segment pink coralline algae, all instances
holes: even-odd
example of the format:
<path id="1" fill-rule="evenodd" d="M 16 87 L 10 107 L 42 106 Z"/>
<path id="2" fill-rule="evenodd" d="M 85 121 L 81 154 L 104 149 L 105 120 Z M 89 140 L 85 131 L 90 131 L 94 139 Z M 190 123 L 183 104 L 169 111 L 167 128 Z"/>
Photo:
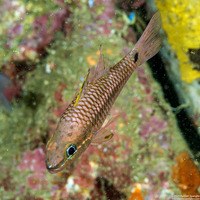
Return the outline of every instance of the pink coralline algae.
<path id="1" fill-rule="evenodd" d="M 23 31 L 23 25 L 21 24 L 14 24 L 8 32 L 8 34 L 10 38 L 11 39 L 15 37 L 17 35 L 22 35 Z"/>
<path id="2" fill-rule="evenodd" d="M 114 19 L 115 14 L 115 10 L 113 6 L 113 0 L 106 0 L 108 1 L 102 0 L 97 0 L 99 1 L 95 1 L 94 7 L 91 8 L 91 11 L 93 11 L 95 20 L 100 20 L 104 23 L 103 24 L 96 27 L 99 31 L 102 34 L 106 35 L 110 35 L 112 29 L 111 26 L 113 17 Z M 97 15 L 96 14 L 96 8 L 100 5 L 101 5 L 104 4 L 106 5 L 104 9 L 101 14 Z"/>
<path id="3" fill-rule="evenodd" d="M 36 149 L 32 152 L 25 152 L 23 156 L 22 162 L 19 166 L 18 164 L 18 168 L 20 171 L 29 170 L 36 172 L 41 173 L 45 171 L 46 171 L 45 158 L 45 154 L 42 148 L 37 148 L 39 149 Z"/>
<path id="4" fill-rule="evenodd" d="M 20 165 L 18 165 L 18 167 L 19 171 L 30 170 L 33 172 L 33 173 L 28 176 L 26 180 L 27 182 L 27 186 L 33 189 L 33 190 L 46 189 L 46 187 L 48 183 L 46 179 L 45 178 L 45 173 L 46 169 L 45 162 L 45 154 L 42 148 L 37 148 L 39 149 L 36 149 L 32 152 L 26 152 L 24 153 L 22 161 Z"/>
<path id="5" fill-rule="evenodd" d="M 137 69 L 139 82 L 145 87 L 145 90 L 146 94 L 150 94 L 152 91 L 151 86 L 149 82 L 149 77 L 145 75 L 145 70 L 141 68 L 139 68 Z"/>
<path id="6" fill-rule="evenodd" d="M 66 9 L 62 9 L 55 13 L 51 14 L 49 14 L 36 18 L 33 24 L 33 27 L 35 34 L 32 39 L 33 39 L 32 44 L 33 45 L 37 44 L 37 49 L 42 49 L 51 42 L 54 38 L 54 33 L 59 30 L 61 30 L 65 23 L 65 20 L 68 15 L 69 15 L 69 11 L 66 7 Z M 52 19 L 52 23 L 49 27 L 49 24 L 48 26 L 49 20 L 50 17 Z"/>
<path id="7" fill-rule="evenodd" d="M 142 111 L 142 121 L 146 122 L 144 123 L 146 124 L 141 125 L 141 129 L 140 133 L 139 131 L 140 137 L 141 135 L 144 140 L 148 140 L 149 136 L 152 134 L 159 134 L 161 130 L 162 132 L 166 129 L 168 124 L 167 121 L 164 121 L 160 119 L 156 116 L 152 116 L 148 118 L 147 115 L 147 114 L 151 113 L 152 114 L 154 113 L 149 109 L 147 109 Z"/>
<path id="8" fill-rule="evenodd" d="M 62 115 L 65 109 L 67 108 L 68 104 L 68 103 L 63 100 L 63 96 L 62 92 L 66 89 L 66 84 L 61 82 L 60 82 L 58 86 L 58 90 L 57 88 L 56 91 L 54 93 L 54 98 L 59 105 L 58 107 L 53 109 L 53 112 L 55 116 L 60 118 Z"/>
<path id="9" fill-rule="evenodd" d="M 68 30 L 68 24 L 64 21 L 70 16 L 70 12 L 67 5 L 64 8 L 59 10 L 56 12 L 49 14 L 43 15 L 34 19 L 33 23 L 31 25 L 33 33 L 30 37 L 24 38 L 20 45 L 19 46 L 19 54 L 15 55 L 12 55 L 12 60 L 17 60 L 24 61 L 32 59 L 36 57 L 40 57 L 43 53 L 45 50 L 46 46 L 48 46 L 54 39 L 54 33 L 60 30 L 65 32 L 65 34 Z M 7 32 L 8 32 L 9 41 L 8 44 L 8 48 L 12 47 L 12 42 L 18 35 L 22 35 L 24 31 L 23 23 L 16 22 L 13 25 Z M 22 15 L 21 19 L 23 20 L 25 16 L 25 11 L 23 11 L 21 15 Z M 51 24 L 50 22 L 51 19 Z"/>
<path id="10" fill-rule="evenodd" d="M 127 13 L 129 9 L 130 11 L 130 8 L 135 10 L 136 9 L 137 9 L 144 5 L 145 1 L 143 0 L 135 0 L 131 1 L 127 0 L 123 0 L 122 2 L 121 0 L 121 6 Z"/>
<path id="11" fill-rule="evenodd" d="M 11 101 L 12 99 L 17 97 L 17 96 L 21 91 L 21 85 L 20 85 L 14 81 L 11 87 L 7 89 L 4 93 L 4 96 L 8 99 L 6 100 Z"/>
<path id="12" fill-rule="evenodd" d="M 60 82 L 57 90 L 55 91 L 54 96 L 55 100 L 58 102 L 59 102 L 63 103 L 64 101 L 63 102 L 63 97 L 62 92 L 66 89 L 66 85 L 67 84 L 63 83 Z"/>
<path id="13" fill-rule="evenodd" d="M 154 104 L 155 100 L 153 96 L 153 92 L 152 87 L 150 83 L 149 77 L 145 75 L 145 73 L 144 69 L 141 68 L 137 69 L 139 82 L 142 84 L 143 88 L 142 93 L 144 90 L 145 96 L 145 101 L 146 99 L 145 105 L 139 98 L 135 97 L 133 102 L 137 103 L 137 108 L 140 110 L 141 120 L 142 123 L 140 127 L 141 131 L 140 129 L 139 135 L 145 140 L 148 140 L 151 134 L 155 134 L 159 135 L 165 131 L 167 129 L 168 121 L 165 120 L 161 118 L 157 114 L 154 109 L 150 108 L 153 107 L 150 105 Z"/>
<path id="14" fill-rule="evenodd" d="M 74 183 L 80 185 L 84 188 L 91 188 L 93 186 L 94 178 L 92 175 L 94 171 L 93 170 L 89 161 L 89 157 L 88 154 L 83 154 L 81 158 L 81 160 L 78 164 L 74 172 L 77 176 L 75 176 L 74 181 Z M 94 148 L 94 147 L 91 148 L 88 150 L 94 152 L 94 149 L 91 149 Z M 88 172 L 90 173 L 85 173 Z"/>
<path id="15" fill-rule="evenodd" d="M 47 180 L 45 180 L 45 174 L 41 173 L 36 173 L 29 175 L 27 178 L 27 186 L 33 189 L 33 190 L 46 189 L 47 184 L 48 184 Z"/>

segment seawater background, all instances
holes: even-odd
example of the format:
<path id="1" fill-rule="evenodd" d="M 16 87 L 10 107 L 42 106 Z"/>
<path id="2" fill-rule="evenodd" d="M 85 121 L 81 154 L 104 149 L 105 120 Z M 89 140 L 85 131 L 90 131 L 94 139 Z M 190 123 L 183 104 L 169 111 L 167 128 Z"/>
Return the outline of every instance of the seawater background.
<path id="1" fill-rule="evenodd" d="M 114 199 L 170 199 L 175 194 L 197 194 L 200 178 L 198 169 L 191 160 L 189 156 L 190 152 L 181 134 L 171 107 L 164 99 L 160 85 L 154 80 L 147 64 L 145 64 L 136 71 L 128 82 L 114 105 L 109 118 L 118 113 L 123 112 L 123 118 L 117 120 L 111 127 L 115 134 L 114 140 L 105 145 L 91 146 L 70 169 L 54 175 L 48 173 L 45 166 L 45 144 L 53 132 L 62 113 L 80 87 L 89 67 L 96 67 L 99 56 L 99 48 L 102 43 L 106 66 L 111 66 L 116 63 L 133 47 L 137 37 L 144 31 L 145 25 L 143 18 L 149 19 L 151 14 L 147 12 L 144 18 L 144 12 L 150 5 L 142 1 L 123 2 L 110 0 L 106 1 L 96 0 L 69 1 L 55 0 L 48 1 L 2 0 L 0 6 L 2 15 L 0 27 L 1 41 L 0 55 L 1 65 L 1 73 L 6 74 L 12 81 L 12 86 L 3 93 L 11 103 L 12 112 L 7 112 L 2 106 L 0 116 L 0 199 Z"/>

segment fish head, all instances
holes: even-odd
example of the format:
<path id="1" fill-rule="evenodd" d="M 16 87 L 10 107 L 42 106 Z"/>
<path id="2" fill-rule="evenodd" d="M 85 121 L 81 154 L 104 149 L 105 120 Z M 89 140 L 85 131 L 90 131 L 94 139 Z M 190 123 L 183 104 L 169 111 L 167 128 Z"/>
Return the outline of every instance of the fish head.
<path id="1" fill-rule="evenodd" d="M 61 119 L 56 130 L 52 136 L 47 144 L 46 162 L 46 166 L 49 172 L 51 173 L 55 173 L 59 172 L 68 166 L 76 160 L 88 147 L 91 142 L 91 139 L 92 135 L 83 125 L 75 123 L 69 122 L 64 121 Z"/>

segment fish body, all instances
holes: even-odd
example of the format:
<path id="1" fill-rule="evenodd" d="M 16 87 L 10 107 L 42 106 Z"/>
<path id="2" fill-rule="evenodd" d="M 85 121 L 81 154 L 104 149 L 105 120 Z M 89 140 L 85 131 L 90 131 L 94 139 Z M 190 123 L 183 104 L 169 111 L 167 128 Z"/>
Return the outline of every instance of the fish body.
<path id="1" fill-rule="evenodd" d="M 161 45 L 161 41 L 158 33 L 161 26 L 160 18 L 160 14 L 157 12 L 153 17 L 140 39 L 132 50 L 118 63 L 107 71 L 103 70 L 101 59 L 96 70 L 100 75 L 95 78 L 91 83 L 88 83 L 89 72 L 80 91 L 79 95 L 74 98 L 63 114 L 55 132 L 47 144 L 47 153 L 46 166 L 50 173 L 55 173 L 60 171 L 73 162 L 86 150 L 91 143 L 102 143 L 107 141 L 112 138 L 112 134 L 102 128 L 102 126 L 113 104 L 128 80 L 137 67 L 156 54 L 159 50 Z"/>

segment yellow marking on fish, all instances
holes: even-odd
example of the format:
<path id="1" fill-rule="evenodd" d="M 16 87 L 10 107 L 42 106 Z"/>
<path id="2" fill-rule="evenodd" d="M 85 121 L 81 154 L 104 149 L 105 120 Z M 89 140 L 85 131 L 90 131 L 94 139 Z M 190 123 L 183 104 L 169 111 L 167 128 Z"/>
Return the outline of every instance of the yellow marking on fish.
<path id="1" fill-rule="evenodd" d="M 88 69 L 88 72 L 84 80 L 80 90 L 79 95 L 78 95 L 74 105 L 74 108 L 76 106 L 80 98 L 84 88 L 86 85 L 84 84 L 87 84 L 88 79 L 90 71 L 90 69 Z"/>

